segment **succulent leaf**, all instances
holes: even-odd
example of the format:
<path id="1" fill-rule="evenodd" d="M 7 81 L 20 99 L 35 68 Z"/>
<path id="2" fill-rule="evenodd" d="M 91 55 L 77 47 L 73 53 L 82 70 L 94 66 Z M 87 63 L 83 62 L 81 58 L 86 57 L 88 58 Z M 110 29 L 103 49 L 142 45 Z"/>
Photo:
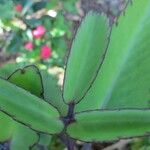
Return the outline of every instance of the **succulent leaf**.
<path id="1" fill-rule="evenodd" d="M 61 88 L 58 84 L 57 82 L 58 82 L 57 78 L 56 77 L 52 75 L 47 73 L 48 72 L 42 72 L 43 87 L 44 89 L 44 97 L 45 101 L 49 102 L 51 104 L 58 109 L 58 110 L 62 116 L 66 116 L 68 111 L 68 107 L 64 102 L 62 97 L 62 93 Z"/>
<path id="2" fill-rule="evenodd" d="M 98 71 L 101 65 L 105 55 L 108 43 L 108 38 L 110 34 L 110 29 L 108 20 L 106 16 L 102 14 L 98 14 L 97 12 L 89 12 L 83 20 L 78 30 L 75 38 L 72 44 L 72 46 L 68 60 L 67 65 L 65 76 L 64 86 L 63 93 L 64 99 L 66 103 L 73 103 L 71 102 L 77 103 L 82 99 L 89 89 L 91 85 L 95 79 Z"/>
<path id="3" fill-rule="evenodd" d="M 72 137 L 73 138 L 83 141 L 90 142 L 102 141 L 106 141 L 119 140 L 117 139 L 136 137 L 142 136 L 149 135 L 150 131 L 150 110 L 138 110 L 134 109 L 136 110 L 101 110 L 90 111 L 79 113 L 75 115 L 75 122 L 72 123 L 68 126 L 67 131 L 68 135 Z"/>
<path id="4" fill-rule="evenodd" d="M 53 134 L 61 132 L 63 128 L 63 124 L 60 120 L 59 118 L 59 114 L 57 110 L 49 104 L 37 97 L 31 94 L 25 90 L 20 88 L 9 82 L 3 79 L 0 79 L 0 110 L 5 113 L 7 114 L 15 120 L 22 123 L 31 128 L 37 131 L 45 132 L 46 133 Z"/>
<path id="5" fill-rule="evenodd" d="M 42 78 L 39 70 L 36 66 L 32 65 L 28 66 L 27 66 L 22 69 L 18 69 L 8 77 L 8 81 L 9 81 L 14 84 L 30 92 L 34 95 L 38 96 L 39 97 L 43 97 L 44 90 L 43 92 Z"/>
<path id="6" fill-rule="evenodd" d="M 123 15 L 119 18 L 117 27 L 114 25 L 113 27 L 107 54 L 97 77 L 91 89 L 86 96 L 76 108 L 76 112 L 87 110 L 103 108 L 117 108 L 115 109 L 122 108 L 149 108 L 149 103 L 150 91 L 149 93 L 150 78 L 149 73 L 150 75 L 150 47 L 149 49 L 150 41 L 150 29 L 149 31 L 150 23 L 150 0 L 134 0 L 132 5 L 129 4 L 125 12 L 125 16 Z"/>

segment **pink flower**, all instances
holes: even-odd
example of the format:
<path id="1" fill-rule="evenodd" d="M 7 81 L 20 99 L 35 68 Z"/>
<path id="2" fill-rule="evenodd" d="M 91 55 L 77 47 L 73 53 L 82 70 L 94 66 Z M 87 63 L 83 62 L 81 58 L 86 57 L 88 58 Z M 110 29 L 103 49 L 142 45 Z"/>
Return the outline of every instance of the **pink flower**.
<path id="1" fill-rule="evenodd" d="M 21 12 L 23 8 L 21 4 L 17 4 L 15 7 L 15 9 L 17 12 Z"/>
<path id="2" fill-rule="evenodd" d="M 31 42 L 27 42 L 26 44 L 25 42 L 24 48 L 30 51 L 32 51 L 34 47 L 33 43 Z"/>
<path id="3" fill-rule="evenodd" d="M 44 26 L 40 25 L 37 27 L 37 28 L 32 31 L 33 37 L 37 39 L 40 38 L 45 34 L 46 30 Z"/>
<path id="4" fill-rule="evenodd" d="M 46 45 L 44 45 L 41 47 L 41 51 L 40 55 L 41 59 L 45 60 L 46 59 L 50 58 L 52 54 L 52 52 L 51 48 Z"/>

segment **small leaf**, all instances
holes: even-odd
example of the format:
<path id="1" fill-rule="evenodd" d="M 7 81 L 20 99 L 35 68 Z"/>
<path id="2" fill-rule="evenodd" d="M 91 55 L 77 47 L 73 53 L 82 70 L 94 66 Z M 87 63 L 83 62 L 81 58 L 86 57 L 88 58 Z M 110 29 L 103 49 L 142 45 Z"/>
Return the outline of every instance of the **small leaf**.
<path id="1" fill-rule="evenodd" d="M 7 114 L 11 117 L 17 121 L 22 123 L 31 128 L 37 131 L 40 131 L 46 133 L 53 134 L 61 132 L 63 128 L 63 124 L 60 120 L 58 111 L 53 107 L 44 101 L 43 101 L 39 98 L 20 88 L 3 79 L 0 79 L 0 110 Z"/>
<path id="2" fill-rule="evenodd" d="M 128 138 L 140 136 L 144 136 L 149 135 L 150 131 L 150 110 L 103 110 L 101 111 L 92 111 L 80 113 L 75 115 L 75 122 L 69 125 L 67 129 L 67 133 L 73 138 L 84 141 L 88 142 L 99 141 L 109 141 L 116 140 L 124 138 Z"/>
<path id="3" fill-rule="evenodd" d="M 110 29 L 107 17 L 101 14 L 101 15 L 95 12 L 89 12 L 85 18 L 84 19 L 79 28 L 74 41 L 73 40 L 71 51 L 68 60 L 65 77 L 63 93 L 64 98 L 67 104 L 73 102 L 78 103 L 84 96 L 90 87 L 95 78 L 100 67 L 104 59 L 104 55 L 105 55 L 108 43 L 108 38 L 110 34 Z"/>
<path id="4" fill-rule="evenodd" d="M 38 96 L 39 97 L 43 97 L 44 90 L 43 92 L 42 78 L 39 70 L 36 66 L 32 65 L 31 66 L 27 66 L 22 69 L 18 69 L 8 77 L 8 81 L 9 81 L 14 84 L 30 92 L 34 95 Z"/>

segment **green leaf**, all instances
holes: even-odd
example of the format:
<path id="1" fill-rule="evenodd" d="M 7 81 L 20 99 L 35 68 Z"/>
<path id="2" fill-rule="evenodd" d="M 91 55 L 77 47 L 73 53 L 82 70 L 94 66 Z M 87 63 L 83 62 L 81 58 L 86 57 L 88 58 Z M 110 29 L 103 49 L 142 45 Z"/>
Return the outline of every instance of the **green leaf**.
<path id="1" fill-rule="evenodd" d="M 11 150 L 19 150 L 17 149 L 25 150 L 29 150 L 29 148 L 33 146 L 38 140 L 38 136 L 36 132 L 21 124 L 16 122 L 11 118 L 7 115 L 1 112 L 0 113 L 0 142 L 9 141 L 10 141 L 10 146 Z"/>
<path id="2" fill-rule="evenodd" d="M 95 78 L 97 74 L 97 72 L 101 65 L 105 55 L 107 47 L 109 34 L 110 34 L 110 29 L 107 17 L 101 14 L 101 15 L 95 12 L 89 12 L 81 24 L 79 28 L 74 41 L 73 42 L 70 54 L 68 60 L 65 77 L 64 85 L 64 89 L 63 93 L 66 103 L 70 103 L 73 102 L 78 103 L 84 96 L 90 87 Z"/>
<path id="3" fill-rule="evenodd" d="M 13 131 L 14 127 L 14 120 L 13 122 L 12 118 L 9 117 L 5 114 L 1 112 L 0 113 L 0 142 L 3 142 L 8 140 L 12 138 Z"/>
<path id="4" fill-rule="evenodd" d="M 15 128 L 14 131 L 13 136 L 11 141 L 11 145 L 10 146 L 11 150 L 28 150 L 37 143 L 39 137 L 38 137 L 37 133 L 30 129 L 18 123 L 17 123 Z"/>
<path id="5" fill-rule="evenodd" d="M 0 110 L 7 114 L 15 120 L 24 124 L 32 129 L 46 133 L 53 134 L 61 132 L 63 128 L 63 124 L 60 120 L 58 111 L 53 107 L 44 101 L 43 101 L 39 98 L 20 88 L 3 79 L 0 79 Z"/>
<path id="6" fill-rule="evenodd" d="M 5 114 L 0 117 L 1 126 L 0 127 L 0 138 L 2 137 L 4 138 L 5 136 L 5 141 L 8 140 L 12 139 L 11 140 L 10 146 L 11 150 L 15 150 L 20 149 L 25 150 L 29 150 L 29 148 L 37 142 L 38 138 L 37 133 L 32 130 L 21 124 L 16 122 L 11 118 Z M 37 74 L 38 70 L 36 70 L 37 68 L 33 66 L 28 66 L 21 70 L 22 69 L 20 69 L 16 71 L 10 76 L 9 76 L 9 80 L 12 80 L 17 86 L 20 82 L 16 79 L 20 77 L 22 80 L 23 83 L 26 78 L 23 78 L 22 79 L 22 74 L 19 74 L 19 71 L 28 71 L 29 69 L 30 73 L 32 68 L 34 72 L 35 70 L 35 75 Z M 12 72 L 12 70 L 16 70 L 13 68 L 17 68 L 18 65 L 14 64 L 7 64 L 9 65 L 4 65 L 3 68 L 0 69 L 0 74 L 7 78 L 6 76 L 10 75 Z M 32 78 L 34 74 L 29 74 L 32 75 L 29 79 L 32 81 L 34 79 Z M 28 80 L 26 80 L 25 84 L 27 84 Z M 26 72 L 24 72 L 25 77 L 26 77 Z M 40 91 L 40 86 L 39 89 Z M 22 88 L 24 88 L 23 86 Z M 33 87 L 32 89 L 34 89 Z M 2 114 L 1 112 L 0 114 Z M 32 91 L 31 92 L 32 94 Z"/>
<path id="7" fill-rule="evenodd" d="M 11 19 L 14 15 L 14 8 L 13 1 L 11 0 L 6 1 L 2 0 L 0 2 L 0 12 L 4 12 L 6 13 L 1 13 L 0 16 L 0 18 L 4 20 L 7 19 Z"/>
<path id="8" fill-rule="evenodd" d="M 39 70 L 36 66 L 32 65 L 28 66 L 27 66 L 22 69 L 18 69 L 8 77 L 8 81 L 9 81 L 14 84 L 32 93 L 32 94 L 37 96 L 38 97 L 43 97 L 43 93 L 44 93 L 43 89 L 42 78 Z"/>
<path id="9" fill-rule="evenodd" d="M 11 74 L 15 71 L 13 70 L 19 69 L 17 68 L 21 66 L 20 65 L 15 63 L 16 64 L 12 63 L 8 63 L 0 67 L 0 76 L 6 79 L 11 75 L 9 74 Z"/>
<path id="10" fill-rule="evenodd" d="M 76 111 L 80 111 L 87 110 L 103 108 L 149 108 L 150 88 L 150 75 L 149 77 L 150 71 L 150 47 L 149 49 L 150 41 L 150 29 L 149 31 L 150 23 L 150 0 L 134 0 L 132 5 L 129 5 L 125 13 L 125 16 L 121 16 L 118 22 L 118 26 L 113 26 L 112 33 L 107 55 L 99 73 L 97 78 L 94 83 L 93 86 L 83 101 L 77 106 Z"/>
<path id="11" fill-rule="evenodd" d="M 37 26 L 42 24 L 41 20 L 33 18 L 31 19 L 24 19 L 24 22 L 29 26 L 31 27 L 29 28 L 33 28 L 37 27 Z"/>
<path id="12" fill-rule="evenodd" d="M 150 129 L 150 110 L 104 110 L 100 111 L 92 111 L 80 113 L 75 115 L 75 122 L 74 122 L 68 126 L 67 130 L 67 134 L 76 139 L 88 142 L 105 141 L 109 141 L 116 140 L 124 138 L 138 137 L 141 136 L 149 135 Z"/>
<path id="13" fill-rule="evenodd" d="M 74 14 L 78 12 L 77 11 L 76 7 L 73 7 L 76 5 L 76 1 L 64 1 L 63 4 L 64 10 Z"/>
<path id="14" fill-rule="evenodd" d="M 37 133 L 25 126 L 18 123 L 13 120 L 8 116 L 1 112 L 0 113 L 0 142 L 10 141 L 10 149 L 13 150 L 20 150 L 18 149 L 25 150 L 29 150 L 30 147 L 34 146 L 35 142 L 36 144 L 38 140 L 38 136 Z"/>
<path id="15" fill-rule="evenodd" d="M 58 6 L 59 0 L 51 0 L 50 4 L 49 2 L 47 2 L 46 7 L 48 10 L 53 9 Z"/>
<path id="16" fill-rule="evenodd" d="M 48 145 L 50 145 L 52 138 L 52 136 L 51 135 L 41 134 L 40 133 L 40 138 L 38 142 L 33 148 L 32 150 L 39 150 L 39 148 L 43 149 L 44 150 L 48 150 L 48 147 L 51 147 Z"/>
<path id="17" fill-rule="evenodd" d="M 61 89 L 59 85 L 57 83 L 58 81 L 56 77 L 47 73 L 48 72 L 42 72 L 43 85 L 44 89 L 44 99 L 58 109 L 58 110 L 61 114 L 62 116 L 66 116 L 68 111 L 68 107 L 63 101 Z"/>

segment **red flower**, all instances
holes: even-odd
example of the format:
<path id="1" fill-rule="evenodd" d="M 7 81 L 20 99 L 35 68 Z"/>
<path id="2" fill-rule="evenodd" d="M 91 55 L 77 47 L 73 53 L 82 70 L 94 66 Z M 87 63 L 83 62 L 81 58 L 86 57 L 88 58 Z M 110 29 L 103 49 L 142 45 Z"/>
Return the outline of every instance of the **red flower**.
<path id="1" fill-rule="evenodd" d="M 24 48 L 30 51 L 32 51 L 34 47 L 33 43 L 31 42 L 27 42 L 26 44 L 25 42 Z"/>
<path id="2" fill-rule="evenodd" d="M 44 45 L 41 47 L 41 51 L 40 55 L 41 59 L 45 60 L 46 59 L 50 58 L 52 54 L 52 52 L 51 48 L 46 45 Z"/>
<path id="3" fill-rule="evenodd" d="M 40 38 L 45 34 L 46 30 L 44 26 L 41 25 L 39 26 L 35 29 L 32 31 L 33 37 L 37 39 Z"/>
<path id="4" fill-rule="evenodd" d="M 23 8 L 21 4 L 17 4 L 15 7 L 15 9 L 17 12 L 21 12 Z"/>

